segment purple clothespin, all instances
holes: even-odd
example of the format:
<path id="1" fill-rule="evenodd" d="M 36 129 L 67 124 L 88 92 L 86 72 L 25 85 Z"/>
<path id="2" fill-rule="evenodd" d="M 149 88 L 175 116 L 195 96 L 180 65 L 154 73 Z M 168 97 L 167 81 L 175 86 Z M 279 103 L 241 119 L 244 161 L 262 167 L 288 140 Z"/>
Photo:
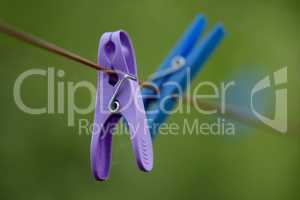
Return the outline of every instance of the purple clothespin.
<path id="1" fill-rule="evenodd" d="M 96 104 L 93 133 L 91 144 L 91 164 L 93 174 L 97 180 L 104 180 L 108 179 L 112 154 L 111 150 L 113 129 L 123 115 L 127 123 L 133 148 L 138 166 L 142 170 L 147 172 L 152 170 L 153 164 L 153 154 L 151 137 L 148 129 L 146 116 L 138 82 L 137 77 L 135 54 L 131 41 L 127 33 L 122 31 L 104 33 L 101 38 L 98 53 L 98 63 L 102 66 L 108 67 L 120 73 L 112 75 L 99 71 L 98 74 Z"/>

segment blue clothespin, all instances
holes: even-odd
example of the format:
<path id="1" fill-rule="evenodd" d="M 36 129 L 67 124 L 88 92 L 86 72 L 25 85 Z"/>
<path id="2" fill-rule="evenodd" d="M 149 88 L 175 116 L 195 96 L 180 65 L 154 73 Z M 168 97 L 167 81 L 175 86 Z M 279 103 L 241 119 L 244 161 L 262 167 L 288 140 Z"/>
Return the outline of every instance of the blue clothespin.
<path id="1" fill-rule="evenodd" d="M 224 38 L 225 32 L 223 27 L 221 24 L 217 24 L 210 33 L 209 33 L 197 44 L 198 39 L 203 33 L 207 24 L 204 16 L 198 15 L 179 41 L 160 66 L 156 73 L 151 76 L 149 82 L 151 82 L 160 89 L 160 93 L 157 94 L 152 90 L 145 88 L 142 93 L 143 99 L 149 122 L 152 138 L 157 135 L 159 127 L 166 119 L 174 107 L 176 103 L 176 99 L 174 95 L 182 96 L 188 85 L 196 76 L 202 68 L 204 64 Z"/>

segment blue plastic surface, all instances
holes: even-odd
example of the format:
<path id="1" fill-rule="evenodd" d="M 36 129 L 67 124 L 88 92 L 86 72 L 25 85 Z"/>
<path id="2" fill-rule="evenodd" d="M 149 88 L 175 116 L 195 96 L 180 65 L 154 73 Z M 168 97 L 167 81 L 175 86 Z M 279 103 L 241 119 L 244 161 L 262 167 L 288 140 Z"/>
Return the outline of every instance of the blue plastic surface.
<path id="1" fill-rule="evenodd" d="M 151 81 L 154 84 L 160 89 L 160 94 L 155 94 L 153 90 L 147 89 L 145 88 L 142 93 L 143 99 L 149 122 L 152 138 L 158 134 L 159 126 L 164 123 L 169 115 L 167 111 L 171 111 L 176 104 L 176 98 L 171 98 L 172 94 L 178 94 L 178 88 L 176 84 L 180 85 L 181 90 L 179 95 L 182 96 L 190 83 L 198 74 L 204 65 L 204 64 L 212 54 L 224 38 L 225 34 L 224 28 L 221 24 L 217 24 L 197 45 L 197 42 L 205 30 L 207 23 L 205 17 L 202 15 L 198 15 L 172 50 L 162 63 L 157 71 L 159 73 L 171 67 L 171 64 L 174 57 L 179 56 L 185 58 L 186 62 L 184 66 L 181 69 L 174 73 L 166 76 L 162 78 Z"/>

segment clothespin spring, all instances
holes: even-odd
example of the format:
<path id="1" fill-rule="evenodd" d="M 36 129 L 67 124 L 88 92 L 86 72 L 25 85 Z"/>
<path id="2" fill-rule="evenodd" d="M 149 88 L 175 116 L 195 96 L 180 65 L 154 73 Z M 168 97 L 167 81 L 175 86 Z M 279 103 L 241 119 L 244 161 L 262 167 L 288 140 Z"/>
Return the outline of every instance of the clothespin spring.
<path id="1" fill-rule="evenodd" d="M 166 70 L 156 73 L 152 74 L 149 79 L 151 80 L 149 81 L 151 81 L 162 78 L 169 75 L 174 73 L 181 69 L 186 63 L 186 59 L 183 57 L 181 56 L 177 56 L 172 59 L 172 63 L 171 68 L 166 69 Z"/>
<path id="2" fill-rule="evenodd" d="M 109 103 L 109 111 L 112 113 L 117 113 L 119 111 L 120 107 L 120 102 L 119 104 L 118 100 L 115 100 L 120 89 L 123 84 L 124 84 L 125 80 L 130 80 L 137 81 L 137 78 L 131 75 L 127 74 L 126 73 L 122 79 L 118 81 L 116 88 L 113 94 Z"/>

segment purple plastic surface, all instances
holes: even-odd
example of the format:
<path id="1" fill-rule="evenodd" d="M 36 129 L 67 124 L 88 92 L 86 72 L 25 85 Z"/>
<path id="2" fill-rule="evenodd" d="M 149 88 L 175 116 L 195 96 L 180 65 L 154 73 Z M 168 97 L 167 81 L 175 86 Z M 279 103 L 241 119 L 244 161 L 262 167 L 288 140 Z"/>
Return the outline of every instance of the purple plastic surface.
<path id="1" fill-rule="evenodd" d="M 118 83 L 117 82 L 123 78 L 125 74 L 118 74 L 117 77 L 102 72 L 98 72 L 97 90 L 96 99 L 96 106 L 94 118 L 94 125 L 91 144 L 91 166 L 94 177 L 98 180 L 104 180 L 108 179 L 112 156 L 112 141 L 113 129 L 122 116 L 127 122 L 131 141 L 138 167 L 142 170 L 147 172 L 152 170 L 153 164 L 153 157 L 152 142 L 147 122 L 146 116 L 138 82 L 133 80 L 125 80 L 117 94 L 116 99 L 120 105 L 120 111 L 116 113 L 111 113 L 109 110 L 109 103 Z M 98 53 L 98 63 L 102 66 L 110 67 L 112 69 L 121 71 L 137 78 L 136 62 L 134 50 L 130 39 L 127 33 L 123 31 L 105 33 L 101 36 Z"/>

